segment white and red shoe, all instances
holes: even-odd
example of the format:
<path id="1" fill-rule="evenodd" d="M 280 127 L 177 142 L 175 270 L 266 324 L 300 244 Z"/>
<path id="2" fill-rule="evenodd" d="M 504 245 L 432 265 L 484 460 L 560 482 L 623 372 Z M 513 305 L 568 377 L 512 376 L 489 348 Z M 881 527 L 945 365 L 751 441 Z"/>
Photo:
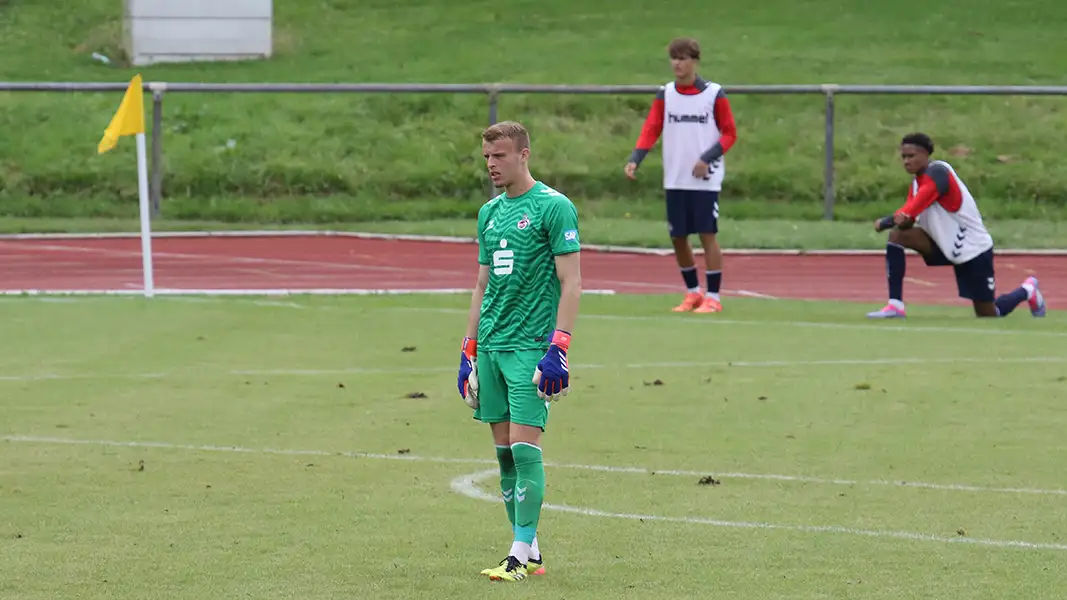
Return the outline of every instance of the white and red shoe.
<path id="1" fill-rule="evenodd" d="M 1029 306 L 1032 316 L 1037 317 L 1044 317 L 1046 314 L 1046 305 L 1043 295 L 1040 290 L 1038 279 L 1033 276 L 1029 276 L 1023 283 L 1023 287 L 1032 287 L 1032 291 L 1028 299 Z"/>
<path id="2" fill-rule="evenodd" d="M 900 318 L 906 318 L 906 310 L 904 304 L 899 301 L 891 301 L 886 306 L 879 310 L 867 314 L 867 318 L 877 319 Z"/>

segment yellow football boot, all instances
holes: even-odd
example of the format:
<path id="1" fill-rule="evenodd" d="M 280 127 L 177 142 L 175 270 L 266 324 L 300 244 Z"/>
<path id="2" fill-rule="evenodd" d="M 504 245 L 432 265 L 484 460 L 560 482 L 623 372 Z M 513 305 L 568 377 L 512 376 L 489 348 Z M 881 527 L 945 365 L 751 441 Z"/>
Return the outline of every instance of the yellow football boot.
<path id="1" fill-rule="evenodd" d="M 514 556 L 509 556 L 500 563 L 500 565 L 490 570 L 488 574 L 489 579 L 493 581 L 519 582 L 525 580 L 527 576 L 527 566 L 521 563 Z"/>

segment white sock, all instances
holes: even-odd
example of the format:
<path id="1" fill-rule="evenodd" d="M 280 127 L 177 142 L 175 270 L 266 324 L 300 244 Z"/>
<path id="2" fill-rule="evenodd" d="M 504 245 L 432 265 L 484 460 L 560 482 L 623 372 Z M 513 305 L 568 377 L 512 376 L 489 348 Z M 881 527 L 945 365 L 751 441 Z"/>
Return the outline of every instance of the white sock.
<path id="1" fill-rule="evenodd" d="M 905 310 L 905 305 L 903 301 L 895 299 L 890 299 L 888 303 L 891 306 L 900 310 Z"/>
<path id="2" fill-rule="evenodd" d="M 1028 283 L 1023 283 L 1021 287 L 1026 290 L 1027 294 L 1027 300 L 1032 299 L 1035 293 L 1035 289 L 1033 285 L 1027 282 Z"/>
<path id="3" fill-rule="evenodd" d="M 536 535 L 530 547 L 529 558 L 532 559 L 540 559 L 540 554 L 538 546 L 538 541 Z"/>
<path id="4" fill-rule="evenodd" d="M 532 545 L 517 541 L 514 541 L 509 554 L 519 560 L 524 565 L 528 563 L 530 553 Z"/>
<path id="5" fill-rule="evenodd" d="M 719 293 L 707 292 L 705 296 L 710 297 L 717 301 L 721 301 L 720 295 Z"/>

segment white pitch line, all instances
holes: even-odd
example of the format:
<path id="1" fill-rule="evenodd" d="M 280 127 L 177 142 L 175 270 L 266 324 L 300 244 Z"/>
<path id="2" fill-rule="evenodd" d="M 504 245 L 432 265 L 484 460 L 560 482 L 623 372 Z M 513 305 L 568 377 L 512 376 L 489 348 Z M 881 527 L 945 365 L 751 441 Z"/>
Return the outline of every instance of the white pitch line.
<path id="1" fill-rule="evenodd" d="M 417 267 L 361 264 L 300 259 L 238 256 L 166 251 L 154 250 L 153 255 L 156 259 L 167 258 L 203 263 L 212 262 L 233 266 L 244 265 L 300 266 L 341 271 L 359 271 L 405 273 L 423 273 L 424 269 Z M 23 247 L 39 252 L 72 253 L 93 254 L 107 256 L 136 258 L 142 255 L 141 250 L 126 250 L 122 249 L 60 244 L 34 244 Z M 436 273 L 464 274 L 469 272 L 437 268 Z M 0 251 L 5 247 L 0 243 Z"/>
<path id="2" fill-rule="evenodd" d="M 765 294 L 758 292 L 747 290 L 736 290 L 734 293 L 739 296 L 771 300 L 775 300 L 779 299 L 776 296 Z"/>
<path id="3" fill-rule="evenodd" d="M 835 526 L 811 526 L 785 525 L 757 522 L 739 522 L 705 518 L 617 513 L 563 505 L 544 504 L 545 509 L 584 515 L 623 519 L 712 525 L 722 527 L 795 531 L 807 533 L 832 533 L 950 543 L 965 543 L 996 547 L 1009 547 L 1039 550 L 1067 550 L 1067 545 L 1007 540 L 993 540 L 963 537 L 946 537 L 912 532 L 867 530 Z M 9 442 L 132 447 L 291 456 L 342 456 L 356 458 L 463 464 L 496 464 L 496 461 L 485 459 L 465 459 L 351 452 L 331 452 L 316 450 L 257 449 L 232 446 L 170 444 L 162 442 L 126 442 L 9 435 L 0 438 Z M 499 470 L 495 468 L 457 477 L 451 481 L 451 490 L 475 499 L 498 502 L 499 498 L 481 490 L 477 485 L 480 481 L 498 474 Z M 557 465 L 546 463 L 547 468 L 576 468 L 621 473 L 656 473 L 666 475 L 704 475 L 702 472 L 680 471 L 653 471 L 641 468 L 616 467 L 593 465 Z M 988 492 L 1021 492 L 1013 489 L 984 488 L 977 486 L 949 485 L 936 488 L 957 491 Z M 884 481 L 854 482 L 849 480 L 804 478 L 803 481 L 814 483 L 845 484 L 869 483 L 874 485 L 899 484 Z M 745 474 L 747 478 L 757 479 L 796 480 L 787 476 Z M 1067 494 L 1066 490 L 1025 490 L 1029 493 Z M 721 478 L 738 477 L 740 474 L 720 475 Z M 925 484 L 932 487 L 940 484 Z"/>
<path id="4" fill-rule="evenodd" d="M 150 372 L 148 373 L 110 373 L 88 374 L 62 374 L 54 373 L 7 375 L 0 375 L 0 382 L 22 382 L 45 381 L 89 380 L 126 379 L 162 379 L 175 374 L 160 372 Z"/>
<path id="5" fill-rule="evenodd" d="M 889 325 L 831 322 L 720 319 L 716 317 L 706 319 L 678 318 L 651 316 L 639 316 L 591 314 L 589 315 L 578 315 L 580 319 L 669 322 L 690 325 L 738 325 L 779 326 L 805 328 L 874 331 L 889 332 L 915 332 L 1000 335 L 1023 335 L 1067 337 L 1067 331 L 1042 331 L 962 327 Z"/>
<path id="6" fill-rule="evenodd" d="M 279 449 L 213 445 L 191 445 L 162 442 L 138 441 L 90 440 L 41 436 L 5 435 L 0 440 L 17 443 L 34 443 L 64 445 L 96 445 L 110 447 L 149 448 L 214 452 L 293 456 L 341 456 L 351 458 L 441 463 L 450 464 L 496 465 L 497 461 L 489 459 L 441 457 L 405 454 L 386 454 L 365 452 Z M 885 486 L 961 492 L 1067 496 L 1067 490 L 1011 487 L 992 487 L 962 484 L 950 484 L 881 480 L 857 480 L 771 474 L 737 473 L 718 473 L 716 477 L 727 480 L 732 478 L 832 485 L 857 486 Z M 545 466 L 552 468 L 594 471 L 625 474 L 682 476 L 706 476 L 713 471 L 664 470 L 635 467 L 545 462 Z"/>
<path id="7" fill-rule="evenodd" d="M 676 517 L 656 515 L 611 512 L 587 508 L 544 503 L 544 509 L 581 515 L 631 520 L 670 522 L 674 523 L 710 525 L 719 527 L 789 531 L 808 533 L 824 533 L 845 534 L 881 538 L 891 538 L 933 542 L 971 544 L 995 547 L 1037 550 L 1067 550 L 1067 544 L 1041 543 L 1012 540 L 999 540 L 967 537 L 963 536 L 950 537 L 903 531 L 883 530 L 869 530 L 836 526 L 813 526 L 777 524 L 761 522 L 733 521 L 695 517 Z M 493 469 L 460 476 L 452 480 L 450 486 L 453 491 L 469 498 L 491 502 L 502 502 L 502 498 L 479 489 L 478 484 L 488 478 L 499 475 L 499 470 Z"/>
<path id="8" fill-rule="evenodd" d="M 668 284 L 652 282 L 614 279 L 604 279 L 596 278 L 595 281 L 599 284 L 616 286 L 620 287 L 639 288 L 642 290 L 657 290 L 661 292 L 675 292 L 678 288 L 677 284 Z M 778 298 L 774 296 L 749 290 L 739 290 L 723 289 L 722 294 L 728 296 L 734 296 L 747 297 L 771 300 L 777 300 Z"/>
<path id="9" fill-rule="evenodd" d="M 301 309 L 305 308 L 305 306 L 301 304 L 293 302 L 262 300 L 256 300 L 251 303 L 258 306 L 275 307 L 279 307 Z"/>
<path id="10" fill-rule="evenodd" d="M 948 484 L 886 480 L 865 480 L 770 474 L 755 474 L 738 472 L 715 473 L 719 479 L 743 479 L 766 480 L 827 485 L 858 486 L 886 486 L 925 489 L 943 491 L 959 491 L 985 493 L 997 493 L 1031 495 L 1067 496 L 1067 489 L 1026 488 L 1018 487 L 994 487 L 963 484 Z M 700 477 L 710 474 L 706 471 L 682 470 L 661 470 L 636 467 L 623 467 L 576 464 L 554 464 L 546 463 L 547 466 L 580 470 L 604 471 L 615 473 L 626 473 L 677 476 L 693 476 Z"/>
<path id="11" fill-rule="evenodd" d="M 674 368 L 726 368 L 731 367 L 758 368 L 825 366 L 897 365 L 934 363 L 939 364 L 971 363 L 984 364 L 1053 363 L 1067 362 L 1067 355 L 1020 357 L 981 357 L 925 358 L 905 357 L 899 358 L 848 359 L 740 361 L 696 361 L 652 362 L 617 364 L 578 364 L 578 370 Z M 439 367 L 423 368 L 412 367 L 408 368 L 296 369 L 256 370 L 230 371 L 232 375 L 264 376 L 311 375 L 378 374 L 440 372 L 451 372 L 456 370 L 452 367 Z"/>
<path id="12" fill-rule="evenodd" d="M 669 323 L 684 325 L 733 325 L 810 328 L 890 332 L 949 333 L 999 335 L 1024 335 L 1062 337 L 1067 337 L 1067 331 L 1052 331 L 933 326 L 915 325 L 901 325 L 831 322 L 788 321 L 772 320 L 743 320 L 702 316 L 680 315 L 676 317 L 647 315 L 619 315 L 584 313 L 578 316 L 578 320 L 597 320 Z M 453 314 L 468 314 L 468 309 L 449 308 L 400 307 L 383 307 L 377 310 L 406 313 L 419 312 Z"/>
<path id="13" fill-rule="evenodd" d="M 690 361 L 607 364 L 592 363 L 579 365 L 580 370 L 594 370 L 615 369 L 619 370 L 693 368 L 778 368 L 832 366 L 883 366 L 917 364 L 999 364 L 1062 363 L 1067 362 L 1067 355 L 1037 356 L 928 358 L 914 357 L 855 359 L 783 360 L 745 361 Z M 446 373 L 455 372 L 455 367 L 353 367 L 333 369 L 238 369 L 226 371 L 184 370 L 165 372 L 131 373 L 82 373 L 0 374 L 0 382 L 127 379 L 162 379 L 171 377 L 252 376 L 273 376 L 290 377 L 311 376 Z"/>
<path id="14" fill-rule="evenodd" d="M 471 288 L 321 288 L 234 289 L 155 288 L 154 293 L 158 297 L 215 296 L 357 296 L 380 295 L 443 295 L 468 294 L 472 292 Z M 0 289 L 0 296 L 53 297 L 76 296 L 80 297 L 115 296 L 121 297 L 143 295 L 143 289 L 139 284 L 127 283 L 128 289 Z M 583 295 L 616 295 L 615 289 L 591 289 L 583 291 Z"/>
<path id="15" fill-rule="evenodd" d="M 155 231 L 151 234 L 156 238 L 269 237 L 330 237 L 463 244 L 476 244 L 477 240 L 471 237 L 413 234 L 397 234 L 320 229 L 305 230 L 209 230 Z M 862 249 L 833 249 L 821 250 L 791 249 L 723 248 L 722 253 L 729 255 L 781 255 L 786 256 L 809 255 L 866 255 L 881 256 L 885 250 L 880 248 Z M 141 237 L 139 232 L 106 232 L 102 233 L 34 233 L 0 234 L 0 240 L 48 240 L 134 239 Z M 594 244 L 584 244 L 580 246 L 584 250 L 614 253 L 626 253 L 670 256 L 675 251 L 671 248 L 657 248 Z M 1025 249 L 999 248 L 994 251 L 997 255 L 1045 255 L 1060 256 L 1067 255 L 1067 249 Z M 694 248 L 694 254 L 703 254 L 702 248 Z M 916 254 L 910 248 L 908 254 Z"/>

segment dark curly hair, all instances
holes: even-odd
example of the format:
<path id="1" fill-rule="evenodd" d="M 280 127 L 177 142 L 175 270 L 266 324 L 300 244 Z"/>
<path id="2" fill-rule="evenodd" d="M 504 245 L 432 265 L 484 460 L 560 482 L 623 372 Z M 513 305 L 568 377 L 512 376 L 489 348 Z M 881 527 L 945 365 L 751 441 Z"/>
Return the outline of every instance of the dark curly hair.
<path id="1" fill-rule="evenodd" d="M 901 141 L 901 144 L 913 145 L 925 149 L 929 155 L 934 153 L 934 144 L 932 140 L 928 135 L 918 132 L 910 133 L 904 136 Z"/>

